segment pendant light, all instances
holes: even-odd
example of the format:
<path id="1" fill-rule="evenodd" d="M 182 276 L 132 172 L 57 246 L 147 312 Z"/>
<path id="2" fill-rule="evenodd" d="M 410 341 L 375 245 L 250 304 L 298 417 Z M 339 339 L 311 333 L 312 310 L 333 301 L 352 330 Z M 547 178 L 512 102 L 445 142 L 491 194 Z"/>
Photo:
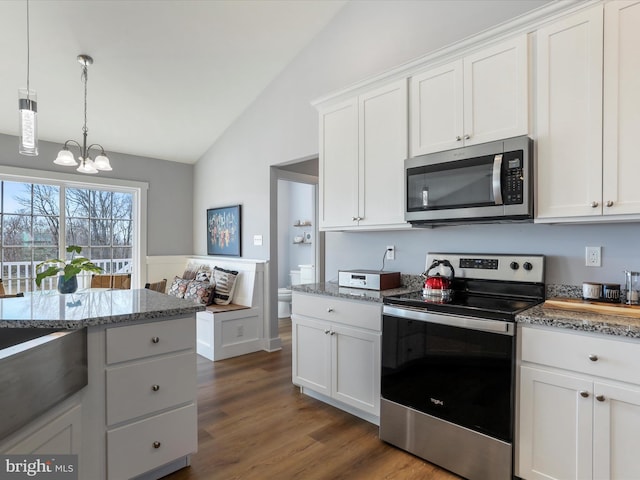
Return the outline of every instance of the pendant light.
<path id="1" fill-rule="evenodd" d="M 19 89 L 19 153 L 25 155 L 34 156 L 38 156 L 37 118 L 37 97 L 35 91 L 30 90 L 30 47 L 29 14 L 29 1 L 27 0 L 26 4 L 27 46 L 27 84 L 26 89 Z"/>
<path id="2" fill-rule="evenodd" d="M 95 174 L 101 171 L 111 171 L 112 169 L 110 162 L 102 146 L 98 144 L 92 144 L 87 147 L 87 94 L 88 66 L 93 63 L 92 57 L 82 54 L 77 57 L 78 62 L 82 65 L 82 73 L 81 77 L 84 83 L 84 113 L 83 136 L 83 141 L 82 145 L 73 140 L 67 140 L 64 144 L 63 148 L 58 154 L 53 163 L 64 166 L 77 166 L 78 164 L 69 148 L 69 143 L 78 147 L 80 152 L 78 157 L 79 163 L 77 171 L 82 173 Z M 95 147 L 100 149 L 100 154 L 93 160 L 90 155 L 90 150 Z"/>

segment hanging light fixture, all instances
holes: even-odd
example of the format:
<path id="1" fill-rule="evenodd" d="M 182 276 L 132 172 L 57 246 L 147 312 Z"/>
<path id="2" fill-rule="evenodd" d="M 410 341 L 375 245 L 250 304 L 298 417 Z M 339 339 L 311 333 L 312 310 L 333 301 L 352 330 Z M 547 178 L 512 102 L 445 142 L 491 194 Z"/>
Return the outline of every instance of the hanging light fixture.
<path id="1" fill-rule="evenodd" d="M 19 153 L 25 155 L 34 156 L 38 156 L 37 119 L 37 97 L 35 91 L 30 90 L 30 48 L 29 15 L 29 2 L 27 0 L 26 4 L 27 34 L 27 85 L 26 89 L 19 89 Z"/>
<path id="2" fill-rule="evenodd" d="M 55 164 L 66 166 L 77 166 L 78 164 L 69 148 L 69 144 L 73 144 L 80 149 L 80 153 L 78 157 L 79 163 L 77 171 L 82 173 L 95 174 L 99 171 L 111 171 L 112 169 L 110 162 L 102 146 L 98 144 L 87 145 L 87 82 L 88 78 L 87 67 L 93 63 L 92 57 L 85 55 L 80 55 L 76 58 L 82 66 L 82 73 L 81 77 L 84 83 L 84 112 L 83 141 L 82 145 L 73 140 L 67 140 L 54 161 Z M 99 148 L 101 153 L 93 160 L 90 155 L 90 152 L 93 147 Z"/>

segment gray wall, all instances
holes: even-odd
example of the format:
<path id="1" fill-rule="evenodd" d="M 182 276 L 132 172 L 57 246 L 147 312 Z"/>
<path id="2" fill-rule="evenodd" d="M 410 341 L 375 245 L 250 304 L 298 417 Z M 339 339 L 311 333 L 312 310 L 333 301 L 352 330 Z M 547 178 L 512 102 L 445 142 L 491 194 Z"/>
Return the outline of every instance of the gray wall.
<path id="1" fill-rule="evenodd" d="M 318 98 L 426 54 L 542 5 L 547 2 L 522 0 L 468 1 L 368 1 L 349 2 L 325 29 L 282 73 L 208 151 L 195 166 L 194 225 L 195 230 L 194 249 L 196 254 L 206 254 L 205 232 L 202 219 L 206 209 L 216 205 L 243 203 L 243 257 L 269 259 L 269 167 L 312 156 L 318 153 L 318 116 L 310 102 Z M 508 252 L 537 253 L 549 255 L 547 282 L 580 284 L 583 280 L 622 281 L 624 268 L 640 269 L 640 257 L 636 247 L 640 229 L 637 224 L 623 225 L 611 224 L 596 226 L 501 225 L 443 228 L 402 232 L 357 233 L 327 233 L 326 238 L 326 280 L 334 279 L 339 268 L 380 268 L 385 246 L 393 243 L 397 249 L 397 261 L 387 263 L 387 267 L 409 273 L 421 273 L 427 251 L 449 250 L 475 252 Z M 586 245 L 603 245 L 603 268 L 583 268 L 584 249 Z M 252 246 L 251 241 L 254 234 L 262 234 L 265 241 L 262 246 Z"/>
<path id="2" fill-rule="evenodd" d="M 113 178 L 146 182 L 149 184 L 147 210 L 148 229 L 147 242 L 147 255 L 192 255 L 193 235 L 193 166 L 185 164 L 111 152 L 107 153 L 114 171 L 96 174 L 102 178 Z M 18 152 L 18 137 L 0 134 L 0 162 L 4 165 L 23 168 L 77 174 L 79 181 L 89 176 L 75 172 L 73 168 L 58 166 L 52 163 L 61 148 L 61 144 L 39 141 L 39 155 L 35 157 L 21 156 Z"/>

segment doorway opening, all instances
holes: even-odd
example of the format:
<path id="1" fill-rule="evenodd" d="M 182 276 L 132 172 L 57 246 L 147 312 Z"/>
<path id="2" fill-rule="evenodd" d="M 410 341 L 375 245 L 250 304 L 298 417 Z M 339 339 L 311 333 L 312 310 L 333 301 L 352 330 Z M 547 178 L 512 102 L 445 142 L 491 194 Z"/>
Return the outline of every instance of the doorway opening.
<path id="1" fill-rule="evenodd" d="M 324 233 L 318 230 L 318 157 L 314 156 L 270 167 L 270 227 L 269 310 L 271 349 L 279 347 L 278 318 L 288 313 L 283 301 L 286 300 L 286 292 L 292 284 L 323 282 L 325 277 L 324 266 Z"/>

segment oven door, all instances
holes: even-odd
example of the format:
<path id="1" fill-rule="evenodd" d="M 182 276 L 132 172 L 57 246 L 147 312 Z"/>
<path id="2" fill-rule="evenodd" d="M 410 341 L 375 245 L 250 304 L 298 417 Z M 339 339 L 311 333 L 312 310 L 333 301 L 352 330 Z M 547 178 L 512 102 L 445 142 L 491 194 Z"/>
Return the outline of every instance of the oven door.
<path id="1" fill-rule="evenodd" d="M 384 399 L 489 436 L 511 443 L 513 435 L 515 323 L 434 313 L 385 305 L 383 318 L 381 395 Z"/>

